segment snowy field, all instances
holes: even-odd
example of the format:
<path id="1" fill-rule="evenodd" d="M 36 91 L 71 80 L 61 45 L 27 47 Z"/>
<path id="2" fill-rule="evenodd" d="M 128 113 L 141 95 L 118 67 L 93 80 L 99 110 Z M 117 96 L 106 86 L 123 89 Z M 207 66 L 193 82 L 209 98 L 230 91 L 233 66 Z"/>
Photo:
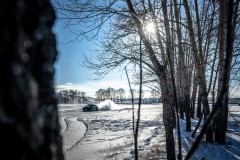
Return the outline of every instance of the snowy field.
<path id="1" fill-rule="evenodd" d="M 63 138 L 63 147 L 65 158 L 67 160 L 84 160 L 113 159 L 117 159 L 121 160 L 126 159 L 133 159 L 134 152 L 133 147 L 132 116 L 131 105 L 117 105 L 110 101 L 106 101 L 96 105 L 99 105 L 99 111 L 93 112 L 82 112 L 82 108 L 86 104 L 65 104 L 59 105 L 59 112 L 61 128 L 61 134 Z M 162 116 L 162 104 L 156 105 L 142 105 L 139 138 L 139 153 L 142 160 L 147 159 L 166 159 L 164 131 Z M 224 146 L 202 142 L 199 148 L 192 159 L 202 159 L 202 158 L 214 160 L 224 160 L 228 159 L 231 160 L 240 159 L 240 124 L 238 123 L 240 120 L 240 106 L 230 106 L 230 110 L 233 116 L 229 116 L 228 138 L 227 141 L 228 145 Z M 183 154 L 187 154 L 186 153 L 194 139 L 190 138 L 191 132 L 185 132 L 182 126 L 182 136 Z M 154 154 L 149 152 L 156 149 L 160 157 L 154 157 Z M 197 121 L 193 121 L 193 130 Z M 183 126 L 185 122 L 181 120 L 181 125 Z"/>

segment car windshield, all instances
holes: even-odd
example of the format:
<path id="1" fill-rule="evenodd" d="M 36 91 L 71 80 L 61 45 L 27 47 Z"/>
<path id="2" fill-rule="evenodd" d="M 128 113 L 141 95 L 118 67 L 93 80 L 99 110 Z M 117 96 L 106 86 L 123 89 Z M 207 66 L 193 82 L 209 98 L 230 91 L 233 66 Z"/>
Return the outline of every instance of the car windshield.
<path id="1" fill-rule="evenodd" d="M 90 107 L 95 105 L 89 104 L 88 103 L 87 107 Z"/>

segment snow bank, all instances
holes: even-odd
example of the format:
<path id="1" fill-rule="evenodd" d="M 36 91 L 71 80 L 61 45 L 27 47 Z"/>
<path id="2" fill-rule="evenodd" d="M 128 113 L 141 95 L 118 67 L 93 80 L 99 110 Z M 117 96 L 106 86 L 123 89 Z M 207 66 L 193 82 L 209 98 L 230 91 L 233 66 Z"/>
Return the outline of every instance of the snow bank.
<path id="1" fill-rule="evenodd" d="M 112 101 L 108 99 L 104 101 L 103 101 L 98 104 L 96 105 L 98 105 L 98 109 L 101 110 L 116 110 L 121 109 L 119 106 Z"/>

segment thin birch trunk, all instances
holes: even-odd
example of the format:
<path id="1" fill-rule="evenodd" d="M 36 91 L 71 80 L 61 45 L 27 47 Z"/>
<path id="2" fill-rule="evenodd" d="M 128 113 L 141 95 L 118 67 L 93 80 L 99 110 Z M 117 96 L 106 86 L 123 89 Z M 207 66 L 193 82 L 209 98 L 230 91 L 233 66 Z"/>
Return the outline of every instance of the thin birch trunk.
<path id="1" fill-rule="evenodd" d="M 198 81 L 200 88 L 203 105 L 204 117 L 204 119 L 205 121 L 210 113 L 210 112 L 207 95 L 206 78 L 205 76 L 204 63 L 203 55 L 199 54 L 198 55 L 198 50 L 193 30 L 192 20 L 187 0 L 183 0 L 183 2 L 186 13 L 188 27 L 190 38 L 190 40 L 192 52 L 197 70 L 198 76 Z M 206 133 L 206 141 L 209 142 L 213 142 L 213 138 L 212 129 L 213 128 L 209 127 Z M 199 53 L 201 53 L 200 51 Z"/>
<path id="2" fill-rule="evenodd" d="M 194 118 L 195 112 L 195 107 L 196 95 L 198 86 L 197 81 L 197 74 L 195 70 L 194 74 L 193 83 L 193 88 L 191 100 L 191 118 Z"/>
<path id="3" fill-rule="evenodd" d="M 199 85 L 198 86 L 198 97 L 197 110 L 197 117 L 200 118 L 202 113 L 202 100 L 201 93 L 200 89 L 201 89 Z"/>
<path id="4" fill-rule="evenodd" d="M 180 95 L 179 99 L 181 111 L 180 112 L 181 118 L 183 118 L 183 109 L 184 109 L 186 117 L 186 131 L 191 131 L 191 127 L 190 110 L 190 95 L 189 90 L 188 78 L 185 61 L 185 56 L 183 51 L 182 42 L 182 36 L 179 21 L 180 23 L 180 13 L 178 10 L 177 6 L 177 2 L 178 1 L 174 0 L 174 8 L 176 20 L 177 32 L 178 45 L 179 53 L 179 69 L 180 69 L 179 73 L 180 81 L 180 86 L 179 91 L 180 89 Z"/>

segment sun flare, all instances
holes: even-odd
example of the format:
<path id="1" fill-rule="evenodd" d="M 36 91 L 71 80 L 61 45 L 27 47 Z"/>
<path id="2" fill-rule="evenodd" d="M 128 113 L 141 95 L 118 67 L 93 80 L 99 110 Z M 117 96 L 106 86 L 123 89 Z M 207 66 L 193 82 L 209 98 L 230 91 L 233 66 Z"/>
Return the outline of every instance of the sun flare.
<path id="1" fill-rule="evenodd" d="M 155 29 L 154 24 L 153 22 L 148 22 L 146 25 L 145 29 L 148 34 L 152 34 L 155 33 Z"/>

